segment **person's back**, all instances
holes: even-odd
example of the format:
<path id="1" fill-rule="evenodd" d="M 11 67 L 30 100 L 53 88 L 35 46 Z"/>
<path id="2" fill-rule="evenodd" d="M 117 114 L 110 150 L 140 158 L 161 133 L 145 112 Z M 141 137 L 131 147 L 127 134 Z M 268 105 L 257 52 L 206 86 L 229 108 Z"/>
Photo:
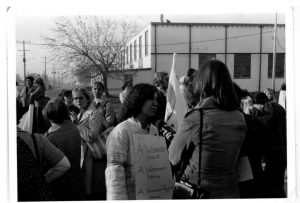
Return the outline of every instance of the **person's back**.
<path id="1" fill-rule="evenodd" d="M 195 73 L 192 85 L 195 97 L 199 99 L 199 103 L 186 115 L 184 120 L 171 143 L 169 150 L 169 158 L 175 169 L 179 166 L 186 164 L 187 166 L 184 172 L 183 176 L 176 176 L 182 180 L 186 180 L 195 185 L 197 185 L 199 171 L 200 171 L 200 185 L 210 193 L 209 198 L 215 199 L 226 198 L 238 198 L 239 195 L 236 170 L 236 166 L 240 151 L 246 132 L 246 125 L 243 114 L 238 110 L 240 105 L 233 88 L 231 77 L 227 66 L 222 62 L 218 60 L 212 59 L 203 64 L 201 68 Z M 202 134 L 202 143 L 198 140 Z M 199 169 L 199 159 L 202 161 Z M 201 122 L 203 125 L 200 133 Z M 201 157 L 199 157 L 199 149 L 201 153 Z"/>
<path id="2" fill-rule="evenodd" d="M 81 176 L 80 167 L 81 140 L 79 132 L 77 128 L 70 122 L 66 122 L 65 124 L 61 125 L 61 127 L 57 129 L 53 128 L 53 127 L 49 129 L 52 131 L 47 134 L 48 140 L 64 153 L 70 162 L 71 168 L 61 177 L 51 183 L 51 185 L 56 195 L 56 200 L 78 200 L 82 199 L 83 191 L 83 181 Z"/>
<path id="3" fill-rule="evenodd" d="M 210 192 L 210 198 L 237 198 L 238 196 L 237 182 L 235 169 L 241 146 L 243 142 L 246 128 L 243 116 L 239 111 L 225 111 L 216 108 L 212 109 L 202 109 L 203 117 L 203 129 L 201 167 L 201 185 Z M 184 123 L 193 125 L 192 141 L 196 147 L 194 152 L 185 171 L 184 176 L 192 183 L 197 184 L 198 176 L 198 162 L 199 146 L 197 145 L 199 142 L 200 114 L 196 107 L 194 111 L 189 115 Z"/>
<path id="4" fill-rule="evenodd" d="M 270 101 L 265 103 L 266 99 L 264 99 L 261 103 L 258 99 L 262 97 L 263 99 L 264 93 L 258 92 L 255 96 L 257 101 L 256 102 L 263 105 L 262 110 L 262 114 L 256 116 L 256 119 L 265 127 L 266 131 L 265 135 L 263 137 L 263 145 L 266 164 L 265 170 L 264 172 L 267 185 L 266 188 L 265 197 L 272 198 L 281 198 L 285 197 L 284 188 L 284 175 L 287 163 L 286 128 L 286 113 L 282 106 L 275 102 Z"/>
<path id="5" fill-rule="evenodd" d="M 47 187 L 43 172 L 42 171 L 42 167 L 35 157 L 33 153 L 30 148 L 22 138 L 17 137 L 17 169 L 18 191 L 18 201 L 44 201 L 51 200 L 53 196 L 52 196 L 50 191 Z"/>
<path id="6" fill-rule="evenodd" d="M 268 138 L 268 142 L 271 142 L 270 149 L 276 148 L 277 149 L 279 148 L 286 149 L 286 113 L 283 107 L 280 105 L 274 102 L 267 102 L 264 106 L 262 110 L 265 116 L 269 117 L 268 118 L 264 120 L 267 127 L 269 133 Z"/>

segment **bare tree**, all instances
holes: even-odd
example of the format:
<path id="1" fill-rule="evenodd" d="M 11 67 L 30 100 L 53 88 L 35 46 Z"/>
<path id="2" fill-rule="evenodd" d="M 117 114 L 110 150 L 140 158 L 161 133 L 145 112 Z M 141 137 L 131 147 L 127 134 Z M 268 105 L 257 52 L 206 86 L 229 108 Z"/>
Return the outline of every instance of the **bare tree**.
<path id="1" fill-rule="evenodd" d="M 102 75 L 104 85 L 106 94 L 109 95 L 107 87 L 107 73 L 113 66 L 118 55 L 122 50 L 126 44 L 126 42 L 138 32 L 141 26 L 141 25 L 136 22 L 129 21 L 124 19 L 119 19 L 110 17 L 88 16 L 79 16 L 75 17 L 59 17 L 55 22 L 55 26 L 51 29 L 54 35 L 42 37 L 48 47 L 51 49 L 54 60 L 68 66 L 72 64 L 75 69 L 84 69 L 78 72 L 86 71 L 87 75 L 91 75 L 91 77 L 95 77 Z M 88 73 L 91 69 L 91 67 L 94 67 L 92 75 Z"/>

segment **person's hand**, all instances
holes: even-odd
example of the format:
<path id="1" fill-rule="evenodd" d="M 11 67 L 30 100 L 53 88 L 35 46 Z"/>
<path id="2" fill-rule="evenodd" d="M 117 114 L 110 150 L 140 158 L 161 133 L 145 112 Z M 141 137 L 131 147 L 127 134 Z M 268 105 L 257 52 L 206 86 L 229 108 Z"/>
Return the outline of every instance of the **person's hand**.
<path id="1" fill-rule="evenodd" d="M 165 138 L 170 141 L 174 138 L 174 133 L 171 132 L 164 129 L 162 129 L 162 133 Z"/>
<path id="2" fill-rule="evenodd" d="M 79 121 L 77 117 L 76 113 L 72 112 L 70 112 L 70 118 L 72 122 L 74 125 L 78 125 L 79 123 Z"/>

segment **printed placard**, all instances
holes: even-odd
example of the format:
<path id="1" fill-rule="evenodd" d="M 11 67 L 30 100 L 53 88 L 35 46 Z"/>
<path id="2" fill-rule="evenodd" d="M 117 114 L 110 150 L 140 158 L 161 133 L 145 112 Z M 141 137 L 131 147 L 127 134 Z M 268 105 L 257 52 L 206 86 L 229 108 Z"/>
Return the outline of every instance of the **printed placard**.
<path id="1" fill-rule="evenodd" d="M 174 183 L 172 176 L 171 167 L 168 157 L 168 153 L 167 148 L 164 137 L 154 136 L 150 135 L 136 134 L 132 136 L 134 145 L 135 155 L 135 169 L 136 191 L 136 199 L 172 199 Z"/>

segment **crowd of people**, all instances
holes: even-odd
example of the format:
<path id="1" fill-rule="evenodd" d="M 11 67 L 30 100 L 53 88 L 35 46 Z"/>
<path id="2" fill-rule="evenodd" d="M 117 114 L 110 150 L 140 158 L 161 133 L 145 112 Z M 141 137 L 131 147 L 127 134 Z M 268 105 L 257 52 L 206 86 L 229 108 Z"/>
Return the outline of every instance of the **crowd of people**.
<path id="1" fill-rule="evenodd" d="M 286 198 L 284 185 L 287 162 L 285 83 L 282 87 L 283 100 L 281 95 L 278 103 L 271 88 L 261 92 L 250 93 L 233 82 L 227 67 L 223 62 L 213 59 L 203 64 L 199 70 L 190 69 L 179 81 L 181 90 L 189 109 L 176 131 L 164 121 L 169 74 L 165 72 L 156 73 L 153 84 L 142 83 L 133 85 L 129 82 L 124 83 L 119 97 L 121 104 L 120 112 L 116 113 L 109 98 L 105 95 L 103 83 L 97 81 L 93 84 L 91 93 L 86 88 L 76 87 L 71 90 L 63 90 L 59 96 L 50 99 L 45 96 L 46 89 L 42 78 L 26 77 L 26 86 L 17 93 L 17 124 L 28 114 L 30 108 L 33 108 L 33 122 L 32 133 L 17 127 L 18 184 L 18 201 L 69 200 L 136 200 L 135 160 L 134 145 L 130 135 L 137 134 L 165 137 L 168 154 L 174 180 L 200 186 L 206 191 L 211 199 L 238 198 Z M 174 188 L 173 199 L 185 198 Z"/>

